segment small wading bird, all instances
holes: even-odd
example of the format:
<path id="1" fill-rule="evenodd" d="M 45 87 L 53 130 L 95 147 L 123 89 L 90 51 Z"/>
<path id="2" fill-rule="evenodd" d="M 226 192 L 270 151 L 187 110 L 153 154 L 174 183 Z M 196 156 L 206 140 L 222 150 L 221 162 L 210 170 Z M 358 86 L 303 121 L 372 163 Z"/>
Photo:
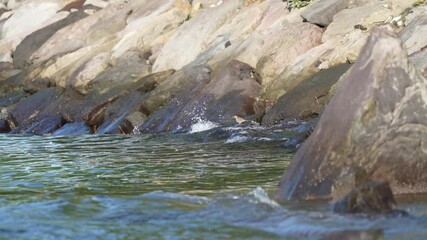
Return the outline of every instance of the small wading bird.
<path id="1" fill-rule="evenodd" d="M 232 116 L 232 118 L 239 124 L 241 124 L 247 122 L 253 122 L 255 121 L 247 120 L 245 119 L 236 115 Z"/>

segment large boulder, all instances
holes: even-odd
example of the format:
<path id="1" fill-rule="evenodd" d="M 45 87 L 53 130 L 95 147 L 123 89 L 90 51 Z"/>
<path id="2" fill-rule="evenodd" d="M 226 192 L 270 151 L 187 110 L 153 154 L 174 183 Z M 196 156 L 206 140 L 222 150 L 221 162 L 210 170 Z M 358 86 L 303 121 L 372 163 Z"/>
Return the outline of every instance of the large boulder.
<path id="1" fill-rule="evenodd" d="M 348 6 L 348 0 L 325 0 L 321 1 L 318 1 L 308 6 L 300 15 L 307 21 L 314 24 L 325 27 L 329 25 L 333 20 L 334 15 Z"/>
<path id="2" fill-rule="evenodd" d="M 231 62 L 220 72 L 214 76 L 211 81 L 209 74 L 204 76 L 200 82 L 174 99 L 160 110 L 148 118 L 140 128 L 141 132 L 183 131 L 188 130 L 193 124 L 201 122 L 228 123 L 232 120 L 233 115 L 246 116 L 254 114 L 254 110 L 253 105 L 255 100 L 254 96 L 260 91 L 261 87 L 254 77 L 253 70 L 249 65 L 236 60 Z"/>
<path id="3" fill-rule="evenodd" d="M 30 1 L 17 8 L 11 17 L 7 20 L 3 26 L 1 38 L 9 38 L 32 29 L 53 17 L 61 7 L 61 5 L 58 1 L 54 0 L 40 0 L 36 1 Z"/>
<path id="4" fill-rule="evenodd" d="M 210 43 L 213 34 L 232 16 L 243 6 L 243 1 L 237 0 L 230 0 L 223 3 L 216 7 L 200 10 L 197 15 L 184 23 L 174 34 L 164 46 L 160 52 L 153 66 L 153 71 L 158 72 L 173 69 L 179 70 L 184 66 L 195 60 L 198 55 L 205 51 Z"/>
<path id="5" fill-rule="evenodd" d="M 389 182 L 392 189 L 395 194 L 427 192 L 427 81 L 408 62 L 408 58 L 400 40 L 389 29 L 381 28 L 373 32 L 358 59 L 343 79 L 335 95 L 327 107 L 314 131 L 309 138 L 299 150 L 292 162 L 281 179 L 278 194 L 280 200 L 291 199 L 329 198 L 334 185 L 357 168 L 363 168 L 372 180 Z"/>
<path id="6" fill-rule="evenodd" d="M 408 51 L 408 55 L 410 56 L 410 60 L 413 65 L 423 73 L 424 77 L 427 77 L 427 39 L 424 37 L 427 33 L 427 15 L 424 14 L 427 10 L 427 6 L 425 12 L 416 17 L 410 21 L 406 27 L 399 33 L 399 35 Z"/>
<path id="7" fill-rule="evenodd" d="M 331 88 L 338 80 L 349 68 L 351 64 L 343 64 L 319 72 L 308 78 L 279 98 L 276 104 L 272 106 L 271 110 L 267 112 L 263 119 L 263 125 L 271 125 L 280 123 L 281 121 L 306 120 L 315 117 L 320 114 L 324 107 L 330 99 Z"/>
<path id="8" fill-rule="evenodd" d="M 119 58 L 127 51 L 133 49 L 138 49 L 153 55 L 153 44 L 162 36 L 170 36 L 169 32 L 172 32 L 185 21 L 190 13 L 189 4 L 182 0 L 169 0 L 167 1 L 148 1 L 145 7 L 140 9 L 129 17 L 127 20 L 127 26 L 120 34 L 121 40 L 116 44 L 112 50 L 112 60 Z"/>
<path id="9" fill-rule="evenodd" d="M 13 55 L 13 61 L 14 67 L 19 68 L 23 68 L 28 66 L 30 62 L 28 60 L 32 54 L 36 51 L 52 36 L 58 31 L 63 28 L 73 23 L 82 19 L 88 15 L 81 11 L 69 14 L 66 18 L 47 26 L 32 33 L 26 37 L 24 39 L 17 47 Z"/>
<path id="10" fill-rule="evenodd" d="M 34 63 L 42 63 L 56 56 L 72 52 L 102 40 L 102 39 L 110 37 L 123 29 L 126 25 L 126 20 L 131 7 L 120 7 L 119 4 L 110 4 L 110 5 L 96 13 L 60 29 L 51 37 L 36 51 L 31 56 L 29 60 Z"/>

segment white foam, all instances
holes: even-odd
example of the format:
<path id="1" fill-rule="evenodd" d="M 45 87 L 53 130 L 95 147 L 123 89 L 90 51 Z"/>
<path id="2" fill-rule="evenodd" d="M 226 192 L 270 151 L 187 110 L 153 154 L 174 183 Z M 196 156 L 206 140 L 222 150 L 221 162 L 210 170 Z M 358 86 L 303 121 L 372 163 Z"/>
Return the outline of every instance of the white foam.
<path id="1" fill-rule="evenodd" d="M 250 139 L 248 137 L 239 135 L 234 135 L 232 136 L 224 142 L 227 143 L 241 143 L 246 142 Z"/>
<path id="2" fill-rule="evenodd" d="M 263 188 L 259 187 L 258 187 L 249 194 L 252 195 L 253 195 L 258 202 L 263 203 L 269 205 L 273 207 L 278 207 L 279 205 L 279 204 L 270 198 L 267 193 Z"/>
<path id="3" fill-rule="evenodd" d="M 206 131 L 219 126 L 218 124 L 208 121 L 200 120 L 200 121 L 192 125 L 190 130 L 189 133 L 193 133 Z"/>

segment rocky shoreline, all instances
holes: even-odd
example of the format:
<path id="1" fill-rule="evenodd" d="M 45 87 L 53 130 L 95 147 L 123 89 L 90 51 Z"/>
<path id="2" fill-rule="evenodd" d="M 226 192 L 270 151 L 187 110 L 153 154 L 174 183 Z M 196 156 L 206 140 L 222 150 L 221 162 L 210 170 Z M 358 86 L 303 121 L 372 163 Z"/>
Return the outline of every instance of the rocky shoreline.
<path id="1" fill-rule="evenodd" d="M 1 40 L 0 45 L 0 133 L 44 135 L 161 133 L 165 132 L 185 132 L 202 120 L 222 125 L 233 122 L 233 116 L 254 120 L 265 126 L 296 120 L 305 121 L 321 117 L 314 132 L 299 151 L 281 181 L 278 199 L 328 198 L 348 192 L 355 186 L 354 169 L 363 168 L 371 181 L 388 181 L 394 193 L 427 193 L 427 81 L 427 7 L 425 1 L 409 0 L 317 0 L 300 9 L 283 0 L 167 0 L 163 1 L 111 0 L 58 0 L 4 1 L 0 5 Z"/>

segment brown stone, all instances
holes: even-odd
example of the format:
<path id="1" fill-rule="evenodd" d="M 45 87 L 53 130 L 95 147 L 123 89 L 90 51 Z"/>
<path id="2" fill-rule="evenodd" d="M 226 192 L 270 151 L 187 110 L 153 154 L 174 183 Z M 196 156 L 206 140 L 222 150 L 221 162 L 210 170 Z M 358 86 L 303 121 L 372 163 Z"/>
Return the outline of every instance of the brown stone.
<path id="1" fill-rule="evenodd" d="M 427 80 L 409 64 L 407 55 L 398 37 L 387 28 L 381 28 L 375 30 L 368 40 L 355 64 L 351 68 L 342 81 L 337 91 L 321 117 L 314 131 L 308 139 L 299 150 L 280 181 L 278 196 L 280 200 L 291 199 L 330 198 L 332 186 L 346 175 L 352 173 L 354 169 L 360 167 L 367 172 L 372 180 L 389 182 L 392 190 L 395 194 L 414 193 L 427 193 L 427 105 L 425 96 L 427 96 Z"/>

